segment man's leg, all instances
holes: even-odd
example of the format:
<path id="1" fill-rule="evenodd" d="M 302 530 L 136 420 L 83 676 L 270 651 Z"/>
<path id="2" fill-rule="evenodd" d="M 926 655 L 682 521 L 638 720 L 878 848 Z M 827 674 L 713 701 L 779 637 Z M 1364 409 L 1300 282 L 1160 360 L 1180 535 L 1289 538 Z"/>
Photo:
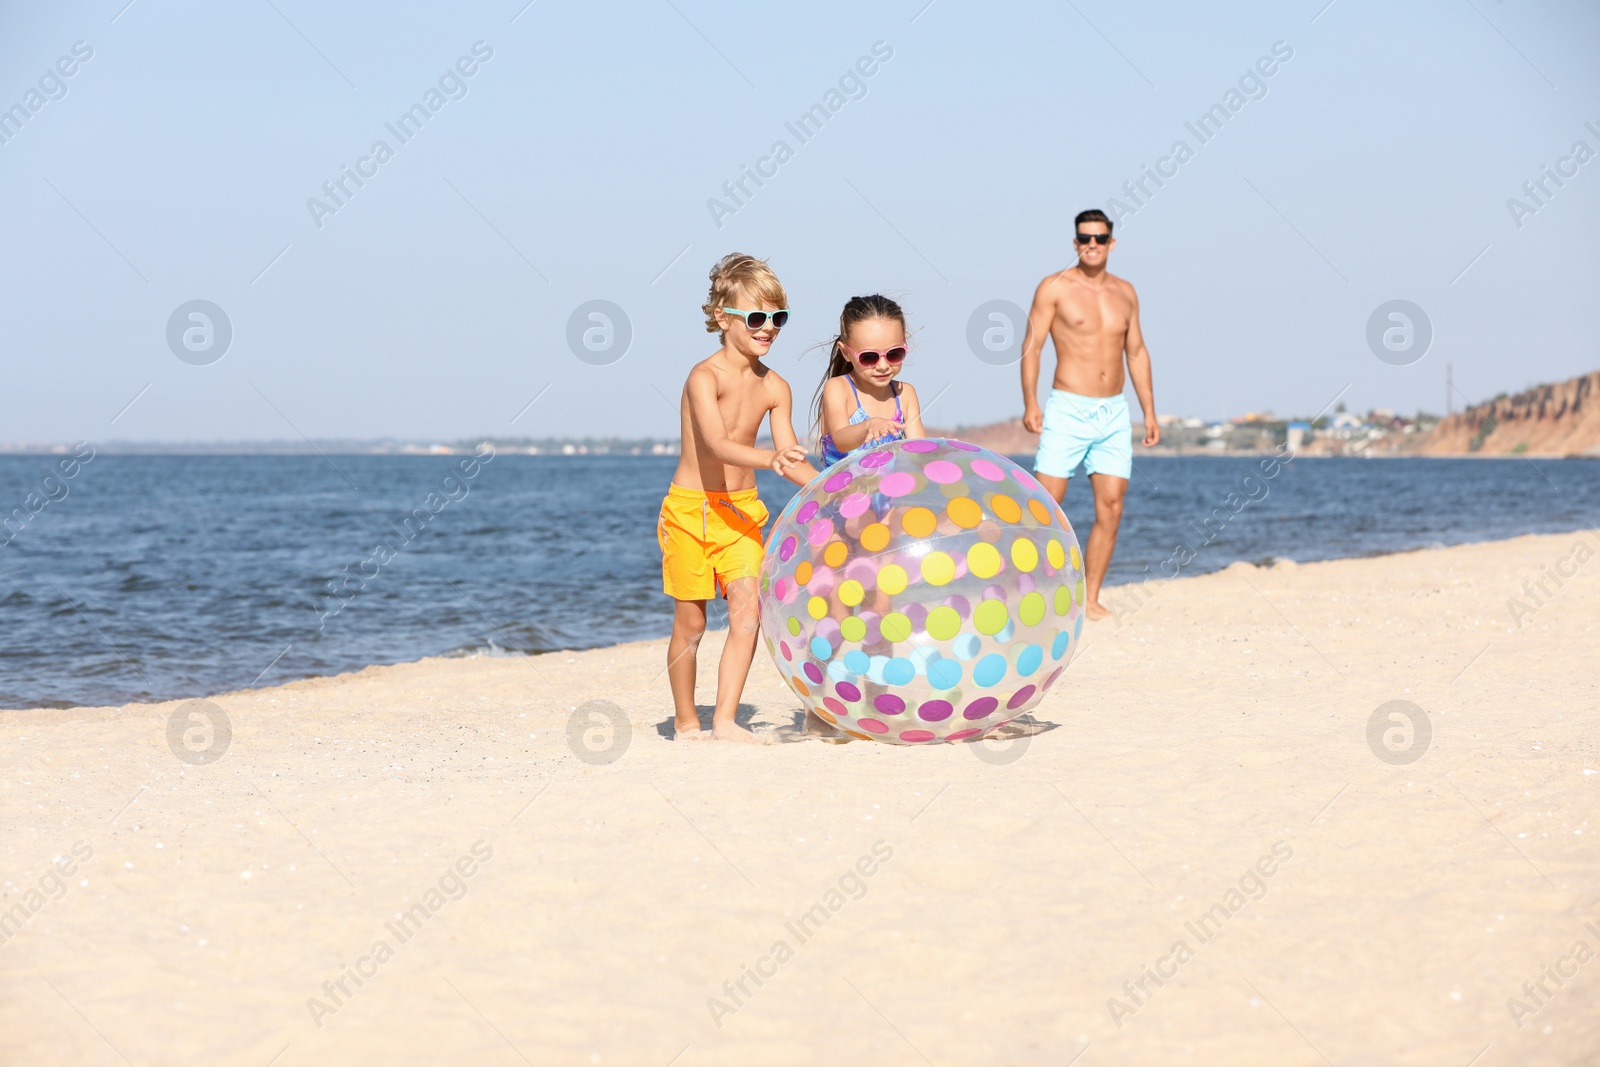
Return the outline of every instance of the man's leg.
<path id="1" fill-rule="evenodd" d="M 1063 502 L 1070 476 L 1083 460 L 1092 439 L 1084 434 L 1081 422 L 1060 393 L 1053 390 L 1045 405 L 1039 445 L 1034 464 L 1034 477 L 1060 506 Z M 1060 470 L 1061 474 L 1042 473 Z"/>
<path id="2" fill-rule="evenodd" d="M 1069 477 L 1058 477 L 1041 473 L 1034 471 L 1034 477 L 1059 505 L 1063 503 L 1069 480 Z"/>
<path id="3" fill-rule="evenodd" d="M 682 740 L 701 739 L 706 736 L 701 728 L 695 703 L 697 651 L 706 627 L 706 600 L 674 600 L 675 607 L 672 636 L 669 642 L 667 671 L 674 704 L 676 738 Z"/>
<path id="4" fill-rule="evenodd" d="M 758 578 L 739 578 L 727 584 L 729 630 L 719 666 L 717 695 L 713 718 L 712 734 L 717 740 L 757 741 L 755 734 L 736 723 L 735 716 L 754 656 L 759 634 Z"/>
<path id="5" fill-rule="evenodd" d="M 1091 473 L 1090 479 L 1095 505 L 1095 521 L 1089 536 L 1085 554 L 1086 588 L 1086 615 L 1090 620 L 1109 618 L 1112 613 L 1099 603 L 1099 593 L 1111 560 L 1120 523 L 1128 479 L 1105 474 Z"/>

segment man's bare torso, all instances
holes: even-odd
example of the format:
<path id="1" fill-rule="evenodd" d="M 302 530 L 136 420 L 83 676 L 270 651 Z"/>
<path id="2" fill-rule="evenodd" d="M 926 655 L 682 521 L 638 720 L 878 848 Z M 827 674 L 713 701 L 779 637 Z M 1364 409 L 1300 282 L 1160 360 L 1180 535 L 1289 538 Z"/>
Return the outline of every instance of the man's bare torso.
<path id="1" fill-rule="evenodd" d="M 767 383 L 773 372 L 762 364 L 757 371 L 744 368 L 733 370 L 719 364 L 714 355 L 696 365 L 690 373 L 691 380 L 698 375 L 711 375 L 716 385 L 717 404 L 730 440 L 748 446 L 754 445 L 763 420 L 776 404 Z M 755 487 L 755 475 L 752 469 L 726 465 L 717 460 L 694 423 L 686 383 L 680 402 L 682 452 L 673 482 L 685 488 L 715 491 L 736 491 Z"/>
<path id="2" fill-rule="evenodd" d="M 1054 300 L 1050 331 L 1057 357 L 1053 388 L 1090 397 L 1108 397 L 1122 394 L 1125 376 L 1124 351 L 1135 302 L 1132 285 L 1106 272 L 1099 283 L 1091 284 L 1076 266 L 1057 275 L 1050 292 Z"/>

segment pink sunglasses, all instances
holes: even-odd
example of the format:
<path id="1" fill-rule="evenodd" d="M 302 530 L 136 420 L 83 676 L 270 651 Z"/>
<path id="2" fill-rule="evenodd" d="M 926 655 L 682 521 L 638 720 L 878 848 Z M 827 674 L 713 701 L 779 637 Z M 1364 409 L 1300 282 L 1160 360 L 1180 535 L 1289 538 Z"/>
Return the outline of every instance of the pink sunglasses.
<path id="1" fill-rule="evenodd" d="M 868 350 L 857 351 L 839 340 L 839 347 L 848 353 L 861 365 L 865 367 L 871 367 L 876 365 L 881 357 L 890 365 L 900 365 L 906 357 L 908 350 L 905 345 L 895 346 L 883 352 Z"/>

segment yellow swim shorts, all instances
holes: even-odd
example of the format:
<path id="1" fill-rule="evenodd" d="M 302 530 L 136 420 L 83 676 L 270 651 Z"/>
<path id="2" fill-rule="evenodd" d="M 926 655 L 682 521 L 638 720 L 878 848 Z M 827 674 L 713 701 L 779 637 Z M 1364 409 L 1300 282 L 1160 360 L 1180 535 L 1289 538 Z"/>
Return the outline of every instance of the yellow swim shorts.
<path id="1" fill-rule="evenodd" d="M 663 589 L 667 595 L 680 600 L 706 600 L 726 593 L 727 584 L 740 578 L 759 578 L 763 551 L 763 528 L 770 515 L 754 488 L 730 492 L 693 490 L 672 484 L 662 503 L 658 525 L 658 539 L 663 555 Z"/>

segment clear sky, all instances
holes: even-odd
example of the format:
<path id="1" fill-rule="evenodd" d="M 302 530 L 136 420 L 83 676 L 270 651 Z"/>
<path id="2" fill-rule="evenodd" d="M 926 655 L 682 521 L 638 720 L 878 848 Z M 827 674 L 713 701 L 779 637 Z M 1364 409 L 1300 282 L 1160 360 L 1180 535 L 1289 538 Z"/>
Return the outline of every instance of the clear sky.
<path id="1" fill-rule="evenodd" d="M 1471 400 L 1600 367 L 1600 158 L 1577 162 L 1574 142 L 1600 153 L 1600 9 L 1591 3 L 1452 0 L 1189 4 L 819 1 L 789 5 L 728 5 L 699 0 L 331 5 L 300 0 L 111 0 L 0 7 L 0 108 L 21 107 L 0 118 L 0 306 L 5 384 L 0 441 L 219 440 L 390 436 L 442 440 L 484 435 L 676 435 L 675 399 L 689 365 L 716 347 L 699 313 L 709 265 L 731 249 L 767 257 L 787 285 L 794 314 L 771 361 L 808 398 L 844 299 L 877 290 L 901 299 L 916 333 L 907 375 L 930 401 L 929 424 L 974 424 L 1021 414 L 1017 369 L 973 354 L 968 319 L 993 299 L 1026 306 L 1040 277 L 1071 264 L 1072 215 L 1118 197 L 1126 206 L 1110 268 L 1138 286 L 1160 412 L 1215 417 L 1262 409 L 1312 415 L 1341 392 L 1350 408 L 1442 409 L 1446 360 Z M 1421 360 L 1381 361 L 1368 345 L 1368 318 L 1395 298 L 1416 303 L 1431 322 L 1432 344 Z M 627 353 L 573 354 L 567 324 L 578 306 L 598 298 L 623 308 L 632 330 Z M 168 319 L 193 299 L 222 308 L 233 336 L 220 360 L 200 321 L 178 316 L 197 351 L 175 356 Z M 788 124 L 830 102 L 836 109 L 803 140 Z M 722 188 L 748 167 L 769 174 L 735 201 Z M 1203 141 L 1187 127 L 1219 103 L 1226 120 Z M 1522 189 L 1548 166 L 1570 172 L 1532 200 Z M 388 128 L 415 103 L 427 120 L 403 139 Z M 1149 167 L 1169 174 L 1133 198 L 1122 191 Z"/>

